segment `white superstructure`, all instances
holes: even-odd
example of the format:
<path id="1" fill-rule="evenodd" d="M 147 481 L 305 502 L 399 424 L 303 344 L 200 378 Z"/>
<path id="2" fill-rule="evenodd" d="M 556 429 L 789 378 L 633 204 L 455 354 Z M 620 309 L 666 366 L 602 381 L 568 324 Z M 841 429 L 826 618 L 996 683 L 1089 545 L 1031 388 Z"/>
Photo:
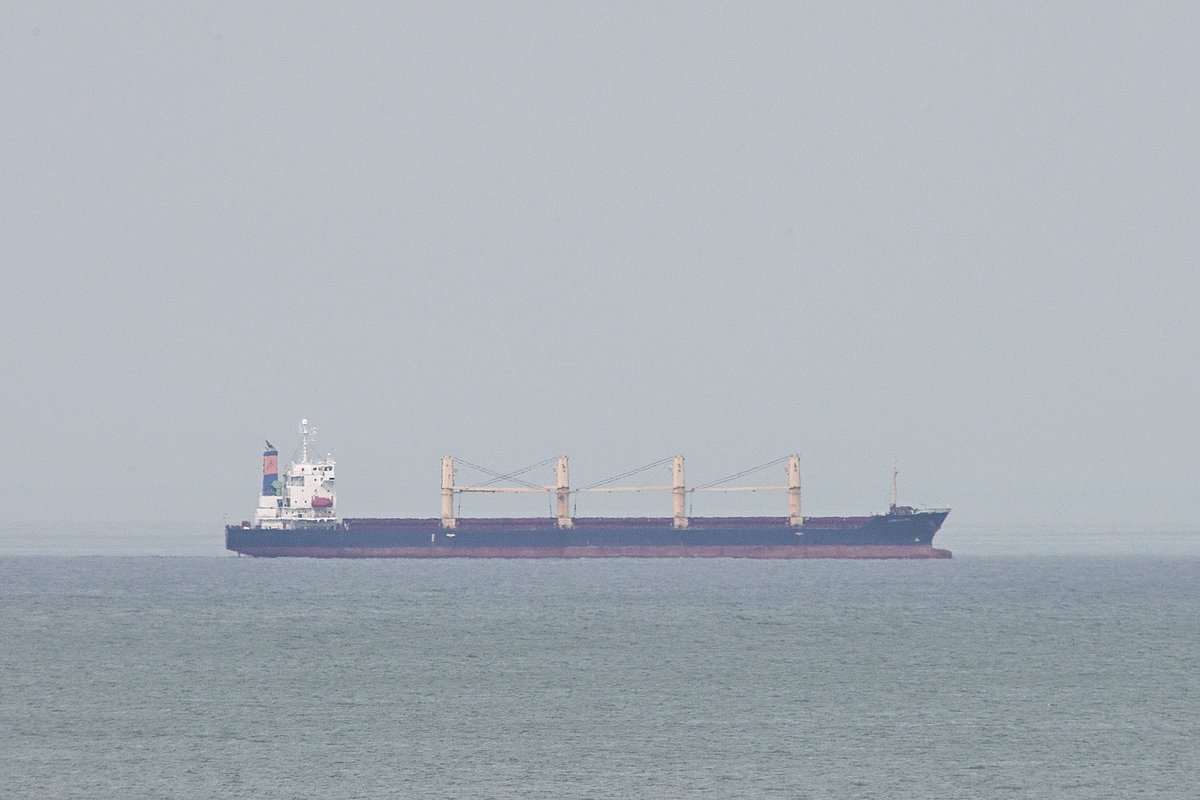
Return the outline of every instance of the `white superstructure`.
<path id="1" fill-rule="evenodd" d="M 256 526 L 274 529 L 285 529 L 337 522 L 336 506 L 335 461 L 328 453 L 323 459 L 310 460 L 310 446 L 317 432 L 315 427 L 310 426 L 306 418 L 300 421 L 299 431 L 302 441 L 300 459 L 289 464 L 277 483 L 276 495 L 261 495 L 254 521 Z"/>

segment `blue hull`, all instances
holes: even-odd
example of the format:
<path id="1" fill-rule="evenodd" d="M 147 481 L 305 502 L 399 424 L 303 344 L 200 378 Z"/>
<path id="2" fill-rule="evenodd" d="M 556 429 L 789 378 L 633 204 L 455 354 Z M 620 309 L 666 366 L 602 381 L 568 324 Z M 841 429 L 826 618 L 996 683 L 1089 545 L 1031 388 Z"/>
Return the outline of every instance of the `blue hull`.
<path id="1" fill-rule="evenodd" d="M 550 519 L 460 519 L 455 530 L 443 529 L 438 519 L 347 519 L 336 525 L 286 530 L 252 528 L 247 525 L 226 527 L 226 548 L 232 551 L 253 556 L 442 558 L 447 557 L 531 558 L 548 557 L 669 557 L 838 558 L 949 558 L 949 551 L 933 548 L 933 538 L 948 514 L 948 510 L 855 517 L 809 518 L 801 528 L 791 527 L 783 517 L 693 518 L 687 529 L 675 529 L 670 518 L 578 518 L 571 529 L 558 529 Z"/>

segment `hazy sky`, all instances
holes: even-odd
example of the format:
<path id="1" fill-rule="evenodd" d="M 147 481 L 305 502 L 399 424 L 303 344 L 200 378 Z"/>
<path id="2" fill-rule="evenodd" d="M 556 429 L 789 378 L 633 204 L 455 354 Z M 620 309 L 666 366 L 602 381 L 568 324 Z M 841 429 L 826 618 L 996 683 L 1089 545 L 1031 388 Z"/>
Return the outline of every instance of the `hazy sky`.
<path id="1" fill-rule="evenodd" d="M 806 513 L 856 513 L 886 508 L 891 456 L 900 456 L 902 501 L 954 506 L 950 525 L 1191 526 L 1200 514 L 1200 167 L 1200 6 L 1194 3 L 697 5 L 597 4 L 6 4 L 0 14 L 0 205 L 3 497 L 5 524 L 191 520 L 214 530 L 253 511 L 264 436 L 290 453 L 301 415 L 320 426 L 320 447 L 338 456 L 343 514 L 436 515 L 443 452 L 503 470 L 569 452 L 577 485 L 681 451 L 694 485 L 796 450 L 802 454 Z M 781 495 L 701 498 L 693 513 L 785 513 Z M 578 513 L 670 512 L 667 495 L 581 499 Z M 545 500 L 527 497 L 503 502 L 469 499 L 464 514 L 549 511 Z"/>

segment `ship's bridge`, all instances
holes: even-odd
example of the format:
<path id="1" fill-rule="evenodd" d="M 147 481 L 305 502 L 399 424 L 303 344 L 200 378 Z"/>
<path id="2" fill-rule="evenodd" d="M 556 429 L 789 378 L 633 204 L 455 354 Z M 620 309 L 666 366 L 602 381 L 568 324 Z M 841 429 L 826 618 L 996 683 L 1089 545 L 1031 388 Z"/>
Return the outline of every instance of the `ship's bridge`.
<path id="1" fill-rule="evenodd" d="M 310 449 L 317 430 L 305 420 L 301 420 L 300 431 L 302 440 L 300 458 L 289 465 L 284 472 L 276 494 L 262 496 L 254 519 L 257 525 L 267 528 L 287 528 L 308 523 L 336 522 L 336 462 L 328 453 L 325 458 L 316 460 L 310 459 Z"/>

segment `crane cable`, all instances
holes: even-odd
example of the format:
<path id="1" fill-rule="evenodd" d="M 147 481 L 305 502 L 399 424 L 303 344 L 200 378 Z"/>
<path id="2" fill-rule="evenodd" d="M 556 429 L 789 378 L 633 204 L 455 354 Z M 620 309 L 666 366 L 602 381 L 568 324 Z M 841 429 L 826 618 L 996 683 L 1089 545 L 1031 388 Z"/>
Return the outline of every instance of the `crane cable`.
<path id="1" fill-rule="evenodd" d="M 549 491 L 547 487 L 538 485 L 522 480 L 516 476 L 557 461 L 557 457 L 553 457 L 543 461 L 509 473 L 500 473 L 482 466 L 474 464 L 463 459 L 455 458 L 456 462 L 493 476 L 489 481 L 462 488 L 466 489 L 473 489 L 482 488 L 504 480 L 512 480 L 526 487 L 545 491 Z"/>
<path id="2" fill-rule="evenodd" d="M 674 456 L 664 458 L 654 462 L 588 485 L 574 490 L 574 492 L 582 492 L 601 487 L 619 480 L 621 480 L 670 462 Z"/>
<path id="3" fill-rule="evenodd" d="M 574 495 L 573 501 L 572 514 L 573 518 L 578 516 L 578 497 L 579 493 L 589 491 L 657 467 L 669 462 L 674 457 L 666 457 L 646 465 L 602 480 L 577 489 L 572 490 L 571 494 Z"/>
<path id="4" fill-rule="evenodd" d="M 784 456 L 774 460 L 752 468 L 747 469 L 737 473 L 687 490 L 689 496 L 688 511 L 688 517 L 693 516 L 695 491 L 711 488 L 777 465 L 787 461 L 790 456 Z"/>
<path id="5" fill-rule="evenodd" d="M 456 457 L 455 462 L 493 476 L 491 479 L 482 483 L 462 488 L 471 489 L 482 488 L 504 480 L 512 480 L 531 488 L 545 490 L 545 487 L 535 485 L 522 480 L 516 476 L 553 462 L 556 458 L 547 459 L 543 461 L 506 474 L 502 474 L 487 468 Z M 457 507 L 456 516 L 461 517 L 463 497 L 464 491 L 456 489 L 457 501 Z"/>
<path id="6" fill-rule="evenodd" d="M 728 482 L 777 465 L 786 462 L 790 456 L 784 456 L 774 460 L 752 468 L 747 469 L 724 478 L 694 487 L 687 491 L 692 492 L 717 486 Z"/>

